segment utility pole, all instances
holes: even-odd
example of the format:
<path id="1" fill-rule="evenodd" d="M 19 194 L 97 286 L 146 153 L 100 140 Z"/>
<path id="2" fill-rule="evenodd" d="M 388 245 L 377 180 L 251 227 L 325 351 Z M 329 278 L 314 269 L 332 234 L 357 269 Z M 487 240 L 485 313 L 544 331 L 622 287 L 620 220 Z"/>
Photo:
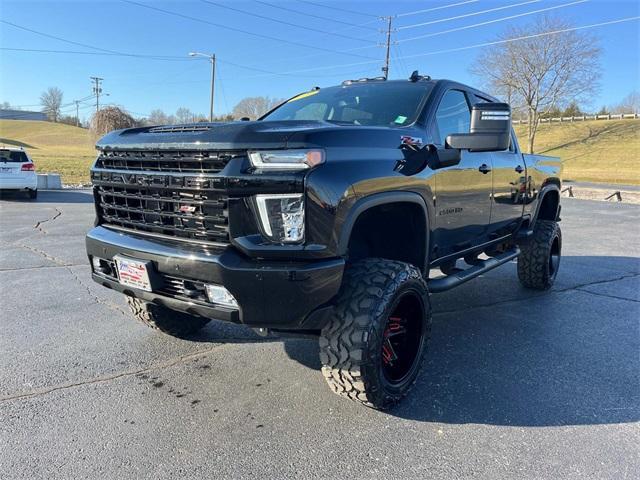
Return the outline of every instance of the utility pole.
<path id="1" fill-rule="evenodd" d="M 76 106 L 76 126 L 79 127 L 79 100 L 74 100 L 74 102 Z"/>
<path id="2" fill-rule="evenodd" d="M 188 56 L 194 57 L 198 56 L 208 58 L 211 64 L 211 81 L 210 104 L 210 110 L 209 121 L 213 123 L 214 101 L 214 90 L 215 78 L 216 58 L 216 54 L 206 54 L 198 52 L 190 52 Z"/>
<path id="3" fill-rule="evenodd" d="M 99 110 L 99 99 L 101 92 L 102 94 L 101 82 L 105 79 L 98 77 L 90 77 L 90 78 L 94 83 L 93 89 L 93 93 L 96 97 L 96 114 Z"/>
<path id="4" fill-rule="evenodd" d="M 387 21 L 386 42 L 386 49 L 385 64 L 382 68 L 383 75 L 385 79 L 388 79 L 389 68 L 390 58 L 390 47 L 392 43 L 391 40 L 392 25 L 392 21 L 393 17 L 391 15 L 386 17 L 382 17 L 382 19 Z"/>
<path id="5" fill-rule="evenodd" d="M 216 57 L 213 53 L 210 59 L 211 63 L 211 82 L 210 105 L 210 112 L 209 121 L 213 123 L 214 101 L 214 93 L 215 75 L 216 61 Z"/>

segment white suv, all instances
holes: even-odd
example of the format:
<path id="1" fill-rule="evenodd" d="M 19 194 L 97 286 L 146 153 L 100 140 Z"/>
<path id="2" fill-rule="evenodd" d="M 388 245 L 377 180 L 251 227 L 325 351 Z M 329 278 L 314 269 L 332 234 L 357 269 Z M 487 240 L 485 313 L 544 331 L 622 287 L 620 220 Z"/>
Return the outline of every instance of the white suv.
<path id="1" fill-rule="evenodd" d="M 28 155 L 22 148 L 0 147 L 0 190 L 17 190 L 26 191 L 31 199 L 37 198 L 37 176 L 35 172 L 35 165 Z"/>

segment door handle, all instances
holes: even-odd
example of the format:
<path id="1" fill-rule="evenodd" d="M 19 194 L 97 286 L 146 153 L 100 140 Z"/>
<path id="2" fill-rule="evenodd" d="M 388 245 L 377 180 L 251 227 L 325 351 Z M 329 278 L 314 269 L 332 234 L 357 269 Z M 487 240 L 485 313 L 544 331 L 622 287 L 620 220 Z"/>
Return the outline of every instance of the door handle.
<path id="1" fill-rule="evenodd" d="M 486 174 L 490 172 L 491 172 L 491 168 L 487 165 L 486 164 L 482 164 L 478 169 L 480 173 Z"/>
<path id="2" fill-rule="evenodd" d="M 515 167 L 515 171 L 518 173 L 522 173 L 524 170 L 524 169 L 521 165 L 517 165 L 519 166 Z"/>

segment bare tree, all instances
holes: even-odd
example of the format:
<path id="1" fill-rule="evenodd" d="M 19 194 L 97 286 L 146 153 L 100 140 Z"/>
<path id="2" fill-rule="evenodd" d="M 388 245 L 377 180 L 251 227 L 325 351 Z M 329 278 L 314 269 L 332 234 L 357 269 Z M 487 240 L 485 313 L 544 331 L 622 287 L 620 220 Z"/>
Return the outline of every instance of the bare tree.
<path id="1" fill-rule="evenodd" d="M 273 99 L 266 97 L 258 96 L 260 97 L 248 97 L 241 100 L 233 109 L 232 114 L 234 118 L 239 119 L 245 117 L 247 117 L 254 120 L 260 117 L 283 101 L 282 99 Z"/>
<path id="2" fill-rule="evenodd" d="M 521 40 L 508 41 L 488 47 L 480 54 L 471 71 L 483 79 L 490 90 L 497 95 L 502 97 L 516 108 L 524 110 L 528 121 L 528 151 L 533 154 L 535 138 L 540 119 L 553 109 L 567 106 L 572 101 L 589 101 L 591 96 L 598 88 L 600 49 L 596 40 L 590 35 L 574 31 L 565 31 L 572 26 L 562 19 L 547 16 L 543 16 L 530 26 L 509 28 L 498 40 L 504 41 L 518 37 L 527 37 Z M 559 32 L 549 35 L 542 35 L 549 32 Z"/>
<path id="3" fill-rule="evenodd" d="M 91 119 L 90 128 L 93 133 L 100 136 L 114 130 L 133 127 L 137 125 L 136 120 L 126 112 L 120 108 L 111 106 L 112 107 L 106 107 L 95 113 Z"/>
<path id="4" fill-rule="evenodd" d="M 610 108 L 611 113 L 617 114 L 634 113 L 640 113 L 640 92 L 637 91 L 632 92 L 622 99 L 620 103 L 611 107 Z"/>
<path id="5" fill-rule="evenodd" d="M 147 121 L 151 125 L 167 125 L 172 124 L 176 122 L 175 116 L 165 114 L 163 110 L 159 109 L 155 109 L 151 111 Z"/>
<path id="6" fill-rule="evenodd" d="M 194 114 L 187 107 L 181 107 L 177 109 L 175 116 L 177 123 L 182 124 L 194 122 Z"/>
<path id="7" fill-rule="evenodd" d="M 43 108 L 42 111 L 47 114 L 50 120 L 54 122 L 57 122 L 60 116 L 60 111 L 63 98 L 63 93 L 58 87 L 49 87 L 46 91 L 41 94 L 40 101 Z"/>

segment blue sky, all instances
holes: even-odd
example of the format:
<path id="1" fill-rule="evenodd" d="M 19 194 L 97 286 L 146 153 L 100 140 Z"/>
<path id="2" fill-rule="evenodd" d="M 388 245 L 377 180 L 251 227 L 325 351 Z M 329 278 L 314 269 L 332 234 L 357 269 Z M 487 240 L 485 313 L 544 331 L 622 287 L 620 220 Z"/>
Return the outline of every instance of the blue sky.
<path id="1" fill-rule="evenodd" d="M 380 15 L 395 15 L 393 39 L 399 42 L 392 50 L 390 78 L 407 77 L 415 68 L 436 78 L 450 78 L 477 85 L 480 81 L 467 72 L 481 49 L 473 48 L 450 53 L 432 53 L 492 41 L 508 26 L 530 23 L 540 14 L 518 15 L 570 3 L 571 5 L 547 11 L 580 26 L 640 15 L 640 3 L 636 0 L 609 1 L 545 0 L 466 0 L 376 1 L 210 0 L 216 5 L 199 0 L 177 1 L 131 0 L 138 3 L 179 14 L 174 15 L 118 0 L 55 1 L 1 0 L 0 20 L 88 46 L 75 45 L 0 23 L 0 46 L 7 48 L 92 52 L 88 55 L 0 50 L 0 100 L 36 110 L 40 93 L 51 85 L 64 90 L 64 104 L 91 94 L 90 76 L 104 77 L 105 102 L 120 105 L 141 116 L 158 107 L 170 114 L 183 105 L 195 112 L 208 113 L 210 67 L 205 59 L 187 58 L 190 51 L 215 52 L 219 59 L 215 110 L 217 114 L 228 112 L 244 96 L 288 97 L 317 85 L 328 86 L 349 78 L 380 75 L 384 49 L 375 45 L 384 41 Z M 598 37 L 602 47 L 602 87 L 591 107 L 615 103 L 640 86 L 640 24 L 639 20 L 593 28 L 588 32 Z M 449 33 L 440 32 L 512 16 L 519 17 Z M 163 59 L 95 54 L 106 51 L 142 55 L 161 55 Z M 80 113 L 91 114 L 91 106 L 85 103 Z M 76 111 L 67 107 L 68 114 Z"/>

